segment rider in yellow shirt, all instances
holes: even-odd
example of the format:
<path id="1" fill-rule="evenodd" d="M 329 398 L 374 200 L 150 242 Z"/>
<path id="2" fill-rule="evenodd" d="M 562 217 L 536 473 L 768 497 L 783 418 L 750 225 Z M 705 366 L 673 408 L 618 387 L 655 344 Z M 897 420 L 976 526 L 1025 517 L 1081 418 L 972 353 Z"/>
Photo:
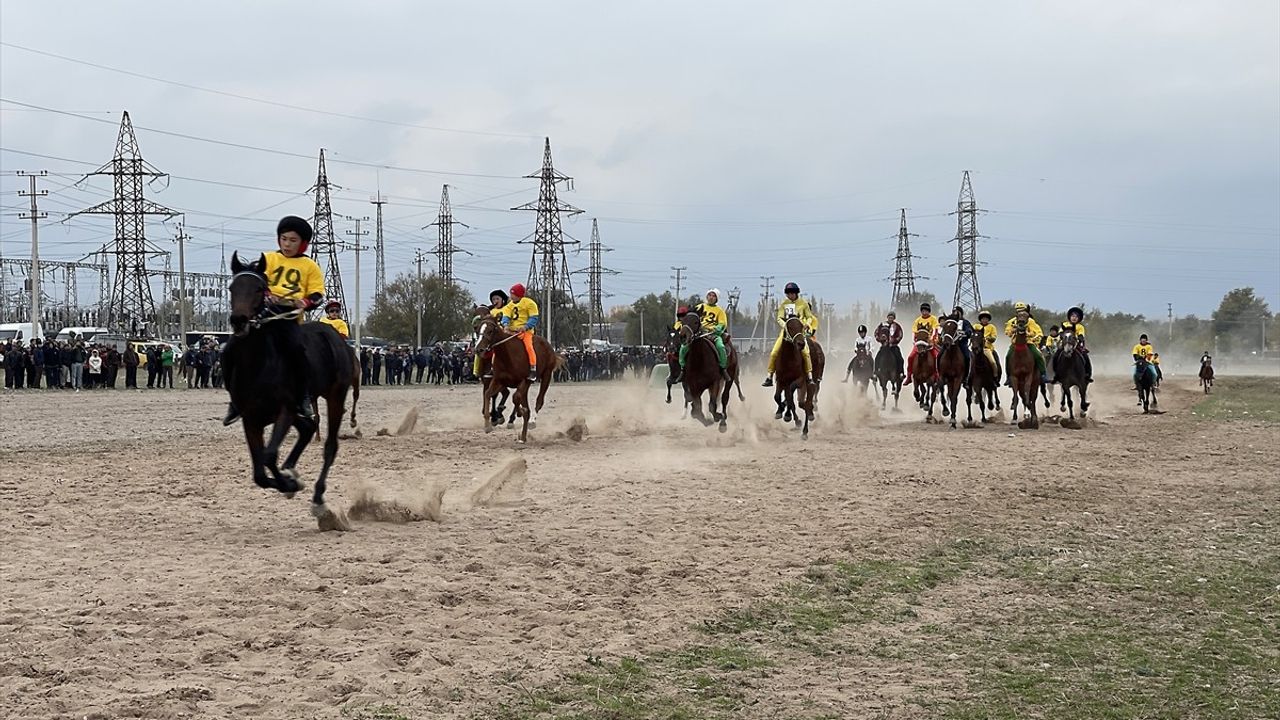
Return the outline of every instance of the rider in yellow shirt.
<path id="1" fill-rule="evenodd" d="M 490 303 L 489 315 L 500 320 L 504 312 L 503 308 L 508 304 L 509 298 L 506 292 L 500 289 L 493 289 L 489 295 Z M 492 350 L 487 352 L 475 354 L 473 361 L 473 375 L 481 379 L 485 366 L 485 359 L 492 359 Z M 483 320 L 483 316 L 476 316 L 473 320 L 473 328 L 477 329 Z"/>
<path id="2" fill-rule="evenodd" d="M 1043 337 L 1043 332 L 1031 313 L 1028 305 L 1024 302 L 1016 302 L 1015 307 L 1015 317 L 1010 319 L 1005 325 L 1005 334 L 1012 339 L 1015 335 L 1015 326 L 1018 320 L 1024 320 L 1027 325 L 1027 345 L 1036 363 L 1036 367 L 1040 374 L 1042 383 L 1047 382 L 1047 377 L 1045 361 L 1038 347 Z M 1012 387 L 1012 375 L 1009 364 L 1014 348 L 1012 343 L 1006 353 L 1006 385 Z"/>
<path id="3" fill-rule="evenodd" d="M 1083 355 L 1086 368 L 1086 382 L 1092 382 L 1092 366 L 1088 350 L 1085 343 L 1086 335 L 1086 330 L 1083 324 L 1084 312 L 1080 307 L 1072 306 L 1067 313 L 1067 318 L 1062 324 L 1062 332 L 1074 334 L 1077 339 L 1077 350 Z"/>
<path id="4" fill-rule="evenodd" d="M 518 333 L 525 347 L 529 365 L 528 377 L 531 382 L 538 380 L 537 359 L 533 341 L 533 332 L 539 322 L 539 309 L 536 302 L 526 296 L 526 290 L 523 284 L 517 283 L 511 287 L 510 293 L 513 300 L 501 309 L 501 324 L 512 331 Z"/>
<path id="5" fill-rule="evenodd" d="M 322 271 L 316 262 L 305 254 L 314 232 L 306 219 L 295 216 L 286 216 L 276 225 L 278 251 L 264 254 L 266 279 L 269 293 L 266 311 L 278 314 L 297 311 L 296 322 L 279 322 L 284 347 L 288 351 L 298 416 L 306 421 L 314 421 L 307 381 L 307 365 L 300 325 L 305 321 L 305 312 L 319 304 L 325 293 Z M 233 401 L 229 403 L 223 426 L 229 425 L 241 416 Z M 224 377 L 230 377 L 229 356 L 224 352 L 223 361 Z"/>
<path id="6" fill-rule="evenodd" d="M 714 344 L 722 378 L 727 382 L 729 378 L 727 370 L 728 364 L 727 350 L 724 341 L 724 334 L 727 328 L 728 319 L 724 309 L 718 306 L 719 290 L 714 288 L 707 291 L 704 302 L 698 305 L 694 310 L 701 318 L 701 332 L 709 336 Z M 689 343 L 682 343 L 679 350 L 678 357 L 679 371 L 672 383 L 680 380 L 685 369 Z"/>
<path id="7" fill-rule="evenodd" d="M 1138 362 L 1143 359 L 1148 363 L 1147 372 L 1159 377 L 1158 369 L 1153 363 L 1156 354 L 1146 334 L 1141 334 L 1139 341 L 1132 349 L 1131 354 L 1135 362 L 1134 380 L 1136 389 L 1139 379 Z"/>
<path id="8" fill-rule="evenodd" d="M 916 345 L 921 333 L 925 333 L 925 339 L 929 344 L 929 352 L 934 355 L 935 362 L 940 323 L 937 317 L 932 315 L 930 303 L 922 303 L 920 307 L 920 316 L 912 323 L 912 349 L 907 358 L 906 371 L 906 383 L 910 384 L 912 380 L 912 372 L 913 362 L 920 348 Z"/>
<path id="9" fill-rule="evenodd" d="M 975 330 L 982 338 L 983 350 L 986 357 L 993 368 L 999 367 L 994 352 L 995 342 L 998 336 L 997 328 L 991 322 L 992 316 L 989 311 L 983 310 L 978 315 L 979 325 Z"/>
<path id="10" fill-rule="evenodd" d="M 800 297 L 800 289 L 796 283 L 790 282 L 784 288 L 785 299 L 781 302 L 775 314 L 775 320 L 780 327 L 779 333 L 771 352 L 767 369 L 769 374 L 761 386 L 768 387 L 773 386 L 773 379 L 778 355 L 785 339 L 786 324 L 791 317 L 798 317 L 806 330 L 806 337 L 802 352 L 804 370 L 808 382 L 813 382 L 812 361 L 807 340 L 817 332 L 818 319 L 805 299 Z"/>
<path id="11" fill-rule="evenodd" d="M 349 330 L 348 325 L 341 316 L 341 303 L 335 299 L 326 303 L 324 307 L 326 317 L 322 318 L 319 322 L 333 327 L 343 339 L 344 341 L 348 339 L 349 335 Z"/>

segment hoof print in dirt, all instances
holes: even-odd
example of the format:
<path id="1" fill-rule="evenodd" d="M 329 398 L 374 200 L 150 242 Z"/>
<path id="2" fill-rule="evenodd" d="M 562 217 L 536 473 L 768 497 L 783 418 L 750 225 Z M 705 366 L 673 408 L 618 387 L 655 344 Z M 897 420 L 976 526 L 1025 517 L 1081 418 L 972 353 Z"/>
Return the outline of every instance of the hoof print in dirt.
<path id="1" fill-rule="evenodd" d="M 1074 430 L 1081 430 L 1085 426 L 1078 420 L 1074 420 L 1070 418 L 1063 418 L 1059 420 L 1059 425 L 1064 428 Z"/>

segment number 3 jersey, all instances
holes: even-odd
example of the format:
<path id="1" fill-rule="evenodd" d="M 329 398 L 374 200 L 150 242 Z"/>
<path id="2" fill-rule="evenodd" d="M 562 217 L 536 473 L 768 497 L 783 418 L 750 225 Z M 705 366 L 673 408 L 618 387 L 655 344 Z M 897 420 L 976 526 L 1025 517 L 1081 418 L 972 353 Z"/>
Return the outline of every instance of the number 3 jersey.
<path id="1" fill-rule="evenodd" d="M 303 299 L 308 301 L 308 306 L 313 306 L 323 299 L 325 290 L 322 271 L 316 262 L 307 255 L 288 257 L 277 251 L 265 255 L 266 261 L 266 274 L 269 290 L 273 295 L 288 299 Z M 303 322 L 303 317 L 299 315 L 299 322 Z"/>

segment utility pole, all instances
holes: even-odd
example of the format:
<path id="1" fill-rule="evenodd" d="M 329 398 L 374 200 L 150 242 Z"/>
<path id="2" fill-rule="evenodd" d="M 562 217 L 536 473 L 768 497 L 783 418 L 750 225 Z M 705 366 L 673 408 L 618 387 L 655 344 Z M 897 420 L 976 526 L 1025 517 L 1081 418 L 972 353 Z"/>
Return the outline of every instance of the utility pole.
<path id="1" fill-rule="evenodd" d="M 383 206 L 387 203 L 380 191 L 380 184 L 376 195 L 371 196 L 370 201 L 376 208 L 375 243 L 375 295 L 380 297 L 384 293 L 386 280 L 384 249 L 383 218 Z"/>
<path id="2" fill-rule="evenodd" d="M 741 289 L 736 286 L 729 291 L 728 308 L 730 323 L 730 328 L 736 325 L 737 313 L 741 295 Z"/>
<path id="3" fill-rule="evenodd" d="M 957 261 L 951 266 L 957 268 L 957 279 L 954 300 L 954 304 L 975 313 L 982 305 L 977 276 L 977 268 L 981 263 L 977 262 L 976 246 L 979 235 L 976 228 L 976 218 L 979 211 L 970 182 L 970 173 L 966 170 L 963 175 L 962 184 L 957 205 L 957 233 L 953 241 L 957 243 Z"/>
<path id="4" fill-rule="evenodd" d="M 189 328 L 187 310 L 187 287 L 186 283 L 187 277 L 185 269 L 185 240 L 189 239 L 186 234 L 182 223 L 178 223 L 176 231 L 176 240 L 179 252 L 179 337 L 185 350 L 186 334 Z"/>
<path id="5" fill-rule="evenodd" d="M 436 227 L 438 231 L 438 237 L 437 244 L 431 253 L 436 254 L 440 277 L 444 280 L 446 285 L 451 285 L 458 281 L 453 271 L 453 255 L 460 251 L 471 256 L 470 252 L 456 248 L 453 242 L 453 225 L 459 225 L 466 227 L 471 227 L 453 219 L 449 194 L 449 185 L 443 185 L 439 212 L 436 221 L 422 228 Z"/>
<path id="6" fill-rule="evenodd" d="M 826 332 L 826 344 L 829 349 L 831 346 L 831 334 L 833 322 L 832 314 L 835 307 L 834 303 L 825 302 L 821 303 L 822 315 L 822 322 L 825 326 Z M 856 325 L 856 316 L 854 319 Z"/>
<path id="7" fill-rule="evenodd" d="M 320 149 L 317 179 L 311 190 L 315 191 L 315 207 L 313 221 L 312 257 L 320 264 L 322 255 L 328 261 L 323 265 L 325 290 L 328 298 L 337 299 L 345 309 L 346 303 L 338 257 L 339 242 L 334 233 L 333 218 L 330 196 L 331 184 L 327 176 L 324 149 Z"/>
<path id="8" fill-rule="evenodd" d="M 113 177 L 114 195 L 112 199 L 72 214 L 68 218 L 83 214 L 113 215 L 115 219 L 114 249 L 105 252 L 116 257 L 116 275 L 110 291 L 106 325 L 112 329 L 138 333 L 155 315 L 155 307 L 146 263 L 148 256 L 160 254 L 159 250 L 145 239 L 145 216 L 157 215 L 172 219 L 178 212 L 145 199 L 143 192 L 143 178 L 155 180 L 168 176 L 143 160 L 128 111 L 124 111 L 122 118 L 113 159 L 88 175 L 108 175 Z"/>
<path id="9" fill-rule="evenodd" d="M 423 280 L 422 269 L 422 265 L 426 255 L 420 248 L 415 248 L 415 261 L 417 272 L 417 282 L 415 286 L 415 301 L 417 320 L 416 345 L 416 349 L 422 349 L 422 321 L 423 307 L 422 286 Z"/>
<path id="10" fill-rule="evenodd" d="M 688 270 L 687 266 L 671 266 L 671 269 L 675 274 L 669 277 L 674 280 L 674 289 L 676 304 L 674 310 L 678 310 L 679 306 L 685 301 L 682 295 L 683 285 L 683 273 Z"/>
<path id="11" fill-rule="evenodd" d="M 1169 332 L 1168 336 L 1169 342 L 1172 345 L 1174 328 L 1172 304 L 1171 302 L 1167 304 L 1168 311 Z"/>
<path id="12" fill-rule="evenodd" d="M 47 171 L 42 170 L 34 173 L 19 171 L 16 175 L 29 177 L 29 191 L 18 191 L 19 197 L 28 197 L 30 201 L 30 211 L 19 214 L 20 219 L 29 219 L 31 223 L 31 298 L 30 311 L 31 331 L 28 337 L 28 345 L 37 337 L 43 342 L 40 304 L 41 300 L 38 231 L 39 220 L 47 218 L 47 213 L 39 211 L 37 198 L 48 195 L 47 190 L 37 190 L 37 178 L 47 176 Z"/>
<path id="13" fill-rule="evenodd" d="M 895 269 L 893 275 L 887 278 L 893 282 L 893 290 L 890 307 L 895 309 L 902 303 L 914 298 L 916 294 L 915 281 L 919 279 L 928 279 L 915 275 L 912 266 L 912 259 L 918 257 L 911 254 L 909 237 L 918 237 L 918 234 L 907 232 L 906 208 L 900 210 L 900 226 L 897 238 L 897 250 L 895 258 Z"/>
<path id="14" fill-rule="evenodd" d="M 761 325 L 768 310 L 771 298 L 771 290 L 773 281 L 776 276 L 759 276 L 762 281 L 761 287 L 763 291 L 761 296 L 760 307 L 755 325 L 752 332 L 753 338 L 759 337 L 757 332 L 761 330 Z M 764 343 L 762 338 L 762 349 Z"/>
<path id="15" fill-rule="evenodd" d="M 604 274 L 616 275 L 618 272 L 605 267 L 601 263 L 602 252 L 609 252 L 613 249 L 602 245 L 600 237 L 597 219 L 593 218 L 591 240 L 589 246 L 590 266 L 574 273 L 588 273 L 589 325 L 597 339 L 607 340 L 602 303 L 602 298 L 612 294 L 603 292 L 601 280 Z"/>
<path id="16" fill-rule="evenodd" d="M 369 231 L 361 229 L 361 223 L 370 221 L 368 216 L 361 217 L 345 216 L 345 220 L 355 222 L 355 231 L 348 230 L 344 233 L 354 237 L 354 242 L 351 246 L 355 253 L 355 300 L 352 327 L 352 336 L 355 346 L 359 348 L 361 335 L 361 307 L 360 284 L 361 277 L 360 258 L 361 249 L 367 249 L 367 246 L 361 245 L 361 238 L 368 235 Z"/>
<path id="17" fill-rule="evenodd" d="M 558 200 L 557 186 L 563 182 L 572 190 L 572 178 L 556 170 L 553 165 L 550 145 L 548 137 L 545 143 L 543 165 L 539 171 L 524 177 L 540 180 L 539 199 L 511 209 L 533 211 L 537 213 L 534 233 L 519 243 L 533 245 L 527 289 L 542 293 L 541 302 L 541 317 L 546 328 L 545 337 L 555 346 L 553 327 L 557 303 L 562 300 L 572 306 L 574 298 L 564 250 L 565 244 L 578 244 L 578 240 L 568 239 L 562 229 L 561 214 L 574 215 L 582 213 L 581 209 Z"/>

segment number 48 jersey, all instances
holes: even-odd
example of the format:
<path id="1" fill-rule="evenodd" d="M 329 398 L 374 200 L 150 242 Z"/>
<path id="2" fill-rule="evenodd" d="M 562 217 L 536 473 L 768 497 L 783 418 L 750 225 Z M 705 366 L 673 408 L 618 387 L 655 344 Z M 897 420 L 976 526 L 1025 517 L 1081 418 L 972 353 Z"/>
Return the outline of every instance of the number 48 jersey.
<path id="1" fill-rule="evenodd" d="M 323 298 L 325 290 L 322 271 L 315 261 L 307 256 L 288 257 L 277 251 L 265 255 L 266 261 L 266 274 L 269 290 L 273 295 L 288 299 L 306 299 L 313 305 Z"/>

